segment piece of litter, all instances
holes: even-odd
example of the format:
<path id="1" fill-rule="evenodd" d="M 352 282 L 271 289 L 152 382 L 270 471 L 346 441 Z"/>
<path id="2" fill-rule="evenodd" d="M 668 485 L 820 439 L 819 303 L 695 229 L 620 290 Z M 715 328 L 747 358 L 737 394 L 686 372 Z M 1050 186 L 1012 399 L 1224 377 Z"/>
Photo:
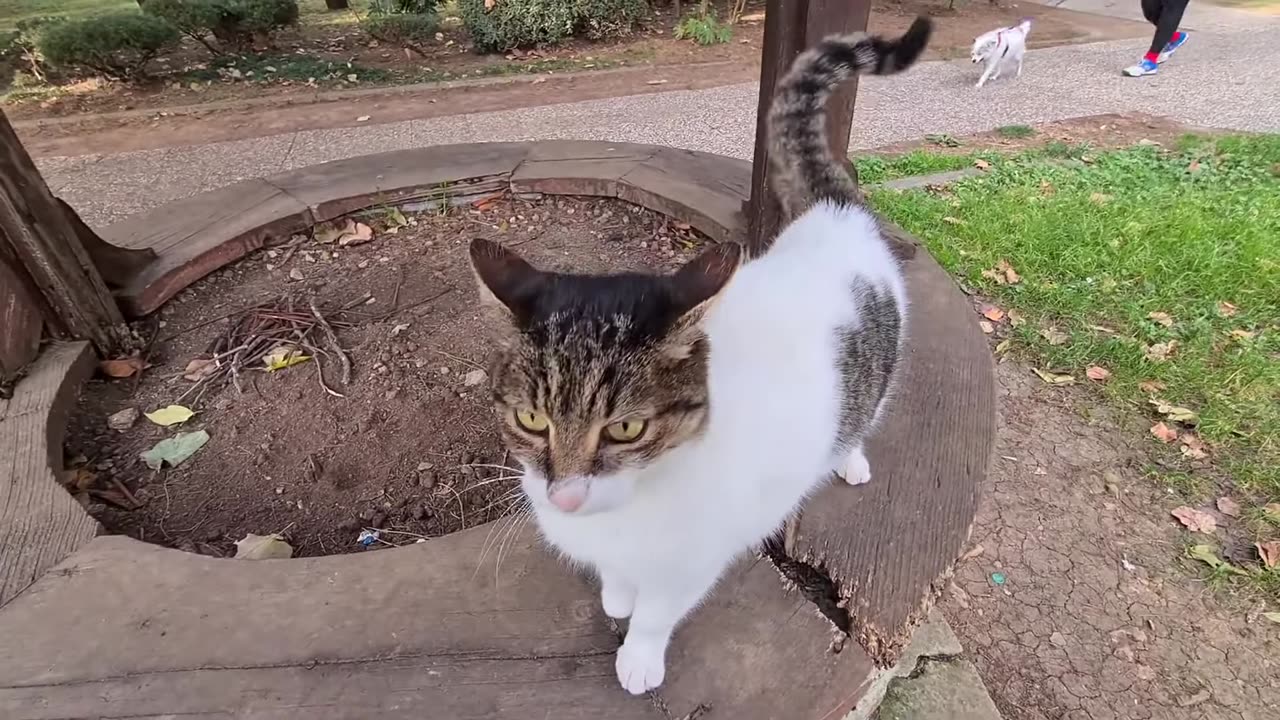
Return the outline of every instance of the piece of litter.
<path id="1" fill-rule="evenodd" d="M 367 548 L 372 545 L 380 539 L 380 532 L 377 530 L 370 530 L 366 529 L 361 531 L 357 538 L 357 544 Z"/>
<path id="2" fill-rule="evenodd" d="M 991 573 L 990 577 L 993 583 L 997 585 L 1003 585 L 1007 582 L 1007 578 L 1005 574 L 1000 572 L 994 572 L 996 573 Z"/>

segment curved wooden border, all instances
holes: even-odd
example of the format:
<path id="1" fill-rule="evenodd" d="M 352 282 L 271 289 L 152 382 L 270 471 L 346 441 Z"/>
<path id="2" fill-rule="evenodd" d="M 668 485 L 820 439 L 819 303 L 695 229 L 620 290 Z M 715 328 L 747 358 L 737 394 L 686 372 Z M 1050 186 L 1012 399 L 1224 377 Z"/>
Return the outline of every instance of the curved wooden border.
<path id="1" fill-rule="evenodd" d="M 535 143 L 484 143 L 442 146 L 383 153 L 320 164 L 264 178 L 248 180 L 165 205 L 114 224 L 102 231 L 103 238 L 120 247 L 154 250 L 159 257 L 116 295 L 127 315 L 147 315 L 197 279 L 270 243 L 283 241 L 315 224 L 373 206 L 445 199 L 455 203 L 508 191 L 519 194 L 565 194 L 619 197 L 684 221 L 716 240 L 726 240 L 738 221 L 748 190 L 750 164 L 732 158 L 677 149 L 621 143 L 552 141 Z"/>
<path id="2" fill-rule="evenodd" d="M 687 718 L 712 707 L 713 717 L 839 720 L 861 695 L 876 662 L 888 662 L 928 605 L 967 535 L 995 435 L 991 358 L 958 290 L 926 252 L 905 261 L 912 302 L 907 368 L 893 411 L 868 449 L 876 479 L 866 488 L 830 487 L 787 530 L 785 580 L 767 560 L 749 559 L 736 568 L 679 633 L 671 651 L 668 681 L 650 700 L 628 698 L 616 688 L 611 669 L 618 635 L 598 611 L 594 590 L 540 550 L 531 532 L 520 535 L 495 571 L 477 567 L 493 525 L 377 554 L 252 563 L 213 560 L 111 536 L 92 540 L 0 610 L 0 696 L 0 715 L 17 718 L 143 715 L 458 718 Z M 191 282 L 273 240 L 365 207 L 429 199 L 459 202 L 500 192 L 616 196 L 681 219 L 719 241 L 737 237 L 751 169 L 745 162 L 696 152 L 618 143 L 549 142 L 449 146 L 355 158 L 241 183 L 158 209 L 109 228 L 105 236 L 122 246 L 155 248 L 158 258 L 122 295 L 133 313 L 151 312 Z M 840 643 L 813 601 L 844 617 L 858 643 Z M 17 481 L 54 488 L 47 473 L 31 472 Z M 78 384 L 74 373 L 64 372 L 59 388 Z M 808 597 L 786 588 L 801 580 Z"/>

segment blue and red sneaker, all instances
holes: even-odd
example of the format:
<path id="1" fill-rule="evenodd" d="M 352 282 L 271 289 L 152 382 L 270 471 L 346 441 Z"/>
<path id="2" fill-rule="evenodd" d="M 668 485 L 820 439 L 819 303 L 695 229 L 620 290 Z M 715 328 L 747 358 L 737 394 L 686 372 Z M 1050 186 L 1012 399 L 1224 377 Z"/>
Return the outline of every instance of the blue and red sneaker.
<path id="1" fill-rule="evenodd" d="M 1188 33 L 1182 31 L 1178 31 L 1159 54 L 1158 59 L 1158 63 L 1162 63 L 1169 59 L 1172 55 L 1175 52 L 1185 44 L 1188 39 Z"/>

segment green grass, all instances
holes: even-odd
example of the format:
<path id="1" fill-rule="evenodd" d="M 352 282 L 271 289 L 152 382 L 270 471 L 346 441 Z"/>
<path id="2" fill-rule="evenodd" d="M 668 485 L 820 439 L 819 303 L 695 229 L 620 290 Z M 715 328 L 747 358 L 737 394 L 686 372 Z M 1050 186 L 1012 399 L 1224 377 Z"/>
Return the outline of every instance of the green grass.
<path id="1" fill-rule="evenodd" d="M 923 239 L 942 264 L 1005 308 L 1018 310 L 1028 321 L 1011 332 L 1012 348 L 1037 366 L 1070 373 L 1085 383 L 1084 368 L 1095 364 L 1112 372 L 1102 391 L 1109 399 L 1160 420 L 1139 384 L 1150 379 L 1165 384 L 1158 398 L 1199 413 L 1198 433 L 1209 446 L 1212 466 L 1186 462 L 1178 472 L 1163 472 L 1161 480 L 1184 494 L 1200 496 L 1211 483 L 1193 475 L 1227 476 L 1238 499 L 1254 512 L 1267 502 L 1280 502 L 1280 135 L 1187 139 L 1168 152 L 1153 146 L 1093 153 L 1082 147 L 1056 145 L 1006 158 L 984 156 L 992 165 L 987 173 L 952 184 L 946 192 L 875 190 L 871 200 L 882 213 Z M 913 174 L 971 164 L 973 157 L 918 152 L 892 160 L 876 160 L 869 175 Z M 1017 284 L 997 284 L 982 273 L 1006 259 L 1023 278 Z M 1162 363 L 1146 357 L 1147 348 L 1177 340 L 1177 349 Z M 1067 342 L 1052 345 L 1039 331 L 1051 325 L 1067 333 Z M 1270 571 L 1258 584 L 1280 588 L 1280 571 Z M 1152 449 L 1182 463 L 1175 451 L 1152 440 Z M 1167 313 L 1174 322 L 1168 327 L 1150 318 L 1150 313 Z M 1224 301 L 1238 308 L 1230 317 L 1222 311 Z M 1277 529 L 1254 526 L 1266 536 Z"/>
<path id="2" fill-rule="evenodd" d="M 52 16 L 81 17 L 112 10 L 139 8 L 135 0 L 0 0 L 0 29 L 12 29 L 20 20 L 43 16 Z"/>
<path id="3" fill-rule="evenodd" d="M 354 82 L 376 84 L 390 82 L 394 76 L 388 70 L 360 66 L 354 63 L 331 61 L 304 55 L 277 55 L 250 54 L 238 56 L 215 57 L 206 68 L 188 71 L 176 78 L 179 82 L 221 80 L 230 69 L 238 70 L 246 81 L 265 83 L 284 81 L 305 82 L 314 79 L 317 85 L 330 85 L 349 80 L 350 76 L 356 77 Z"/>
<path id="4" fill-rule="evenodd" d="M 1004 138 L 1015 139 L 1027 138 L 1035 134 L 1035 130 L 1029 126 L 1025 125 L 1008 125 L 997 128 L 996 133 Z"/>
<path id="5" fill-rule="evenodd" d="M 976 156 L 965 154 L 945 154 L 922 150 L 916 150 L 905 154 L 891 157 L 871 156 L 852 158 L 858 173 L 860 184 L 876 184 L 899 178 L 957 170 L 972 166 Z M 984 157 L 992 154 L 983 154 Z"/>

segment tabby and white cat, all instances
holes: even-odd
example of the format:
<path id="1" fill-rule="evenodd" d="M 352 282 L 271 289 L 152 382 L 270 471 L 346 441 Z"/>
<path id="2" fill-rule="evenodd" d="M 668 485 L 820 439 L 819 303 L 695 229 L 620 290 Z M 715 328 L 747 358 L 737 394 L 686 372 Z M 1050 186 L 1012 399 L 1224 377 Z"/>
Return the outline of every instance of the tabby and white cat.
<path id="1" fill-rule="evenodd" d="M 731 562 L 769 537 L 835 471 L 851 484 L 868 482 L 871 470 L 861 448 L 889 393 L 901 350 L 906 300 L 902 273 L 873 216 L 859 204 L 856 188 L 828 147 L 824 115 L 826 101 L 837 84 L 855 72 L 894 73 L 913 64 L 928 41 L 931 23 L 921 18 L 897 41 L 859 34 L 829 38 L 800 56 L 781 84 L 769 118 L 776 191 L 791 221 L 766 254 L 741 265 L 739 245 L 726 243 L 707 250 L 672 275 L 627 274 L 590 276 L 540 271 L 497 243 L 476 239 L 470 253 L 482 296 L 503 318 L 491 374 L 495 404 L 510 451 L 524 466 L 523 485 L 545 539 L 572 562 L 590 568 L 600 577 L 602 607 L 609 617 L 631 619 L 616 661 L 618 680 L 634 695 L 659 687 L 665 676 L 665 652 L 676 625 L 703 600 Z"/>

